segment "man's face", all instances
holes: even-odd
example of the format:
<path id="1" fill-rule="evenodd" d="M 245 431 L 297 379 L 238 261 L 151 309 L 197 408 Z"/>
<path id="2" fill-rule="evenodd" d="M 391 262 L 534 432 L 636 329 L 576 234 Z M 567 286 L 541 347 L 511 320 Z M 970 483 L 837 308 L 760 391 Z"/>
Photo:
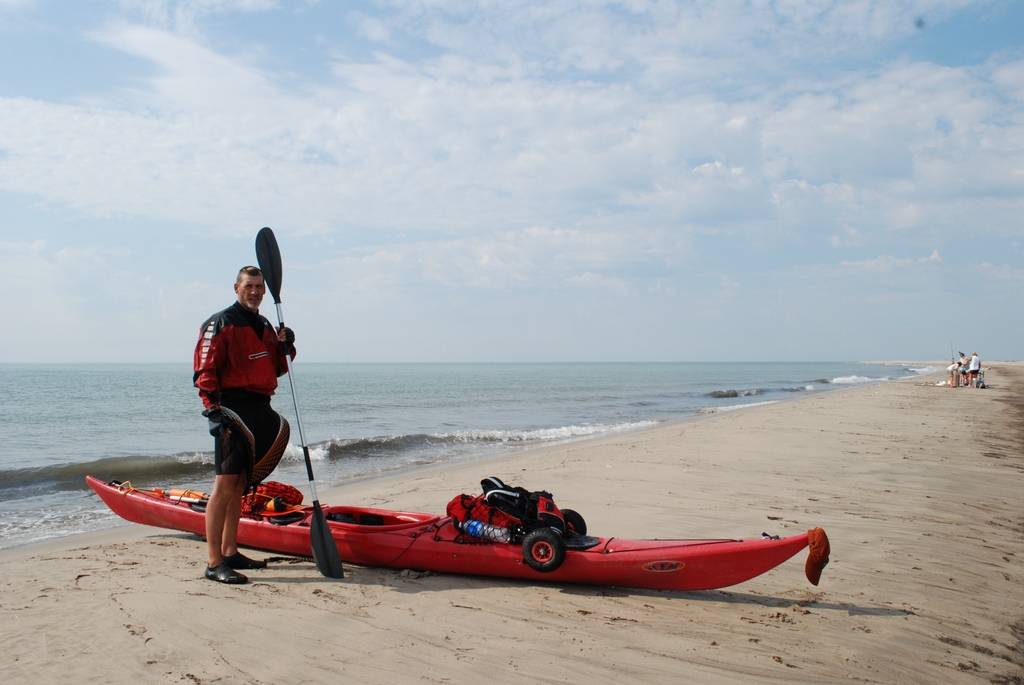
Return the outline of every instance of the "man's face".
<path id="1" fill-rule="evenodd" d="M 254 276 L 246 274 L 242 274 L 241 279 L 234 284 L 234 290 L 237 296 L 238 301 L 241 305 L 254 312 L 257 312 L 260 305 L 265 294 L 265 283 L 262 276 Z"/>

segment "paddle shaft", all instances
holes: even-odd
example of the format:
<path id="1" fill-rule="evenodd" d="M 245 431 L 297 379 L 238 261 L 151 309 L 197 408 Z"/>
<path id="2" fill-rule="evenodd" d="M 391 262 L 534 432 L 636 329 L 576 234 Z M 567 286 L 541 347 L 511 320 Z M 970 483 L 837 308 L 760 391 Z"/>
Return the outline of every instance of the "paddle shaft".
<path id="1" fill-rule="evenodd" d="M 286 367 L 300 439 L 302 447 L 313 504 L 313 512 L 310 519 L 310 544 L 317 567 L 324 576 L 332 578 L 343 578 L 342 564 L 336 541 L 333 537 L 318 499 L 308 446 L 302 427 L 290 355 L 286 348 L 285 353 Z M 265 227 L 257 233 L 256 246 L 257 259 L 276 306 L 279 330 L 283 330 L 284 325 L 280 294 L 282 270 L 280 251 L 272 231 L 269 227 Z"/>
<path id="2" fill-rule="evenodd" d="M 305 439 L 301 421 L 297 398 L 297 394 L 290 354 L 286 352 L 285 357 L 287 369 L 287 374 L 293 402 L 293 406 L 302 449 L 313 501 L 318 503 L 318 499 L 308 446 Z M 280 301 L 275 303 L 280 329 L 284 327 L 282 310 Z"/>

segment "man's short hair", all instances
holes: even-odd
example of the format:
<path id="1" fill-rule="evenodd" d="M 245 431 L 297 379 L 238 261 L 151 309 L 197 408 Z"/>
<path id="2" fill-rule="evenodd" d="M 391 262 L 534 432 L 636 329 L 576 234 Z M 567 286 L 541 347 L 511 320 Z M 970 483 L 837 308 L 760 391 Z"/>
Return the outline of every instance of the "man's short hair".
<path id="1" fill-rule="evenodd" d="M 236 283 L 239 283 L 244 275 L 256 277 L 255 276 L 263 277 L 263 273 L 258 267 L 254 266 L 243 266 L 239 271 L 236 279 Z"/>

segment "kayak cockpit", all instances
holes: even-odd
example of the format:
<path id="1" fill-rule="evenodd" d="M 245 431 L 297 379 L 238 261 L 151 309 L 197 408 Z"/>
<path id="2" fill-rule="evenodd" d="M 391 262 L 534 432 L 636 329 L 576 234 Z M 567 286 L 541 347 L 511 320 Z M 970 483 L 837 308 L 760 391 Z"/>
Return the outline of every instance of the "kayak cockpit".
<path id="1" fill-rule="evenodd" d="M 380 509 L 349 506 L 325 506 L 324 510 L 325 516 L 330 525 L 338 525 L 345 528 L 359 528 L 364 527 L 371 528 L 375 531 L 387 531 L 413 527 L 418 527 L 436 522 L 441 516 L 424 513 L 395 511 Z"/>

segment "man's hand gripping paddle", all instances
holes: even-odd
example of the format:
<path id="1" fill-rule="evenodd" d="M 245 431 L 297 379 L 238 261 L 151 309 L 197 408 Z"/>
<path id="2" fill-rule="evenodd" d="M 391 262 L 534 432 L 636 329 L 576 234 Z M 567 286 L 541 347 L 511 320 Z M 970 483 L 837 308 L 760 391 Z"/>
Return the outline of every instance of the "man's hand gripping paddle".
<path id="1" fill-rule="evenodd" d="M 289 384 L 313 502 L 313 514 L 311 524 L 311 545 L 315 562 L 323 576 L 331 578 L 343 578 L 342 562 L 335 541 L 330 532 L 317 495 L 309 451 L 304 435 L 300 419 L 293 372 L 290 356 L 286 354 Z M 282 279 L 282 264 L 280 252 L 273 231 L 268 227 L 264 227 L 258 233 L 255 244 L 257 259 L 266 284 L 272 295 L 276 307 L 279 326 L 284 326 L 281 304 L 280 292 Z"/>

